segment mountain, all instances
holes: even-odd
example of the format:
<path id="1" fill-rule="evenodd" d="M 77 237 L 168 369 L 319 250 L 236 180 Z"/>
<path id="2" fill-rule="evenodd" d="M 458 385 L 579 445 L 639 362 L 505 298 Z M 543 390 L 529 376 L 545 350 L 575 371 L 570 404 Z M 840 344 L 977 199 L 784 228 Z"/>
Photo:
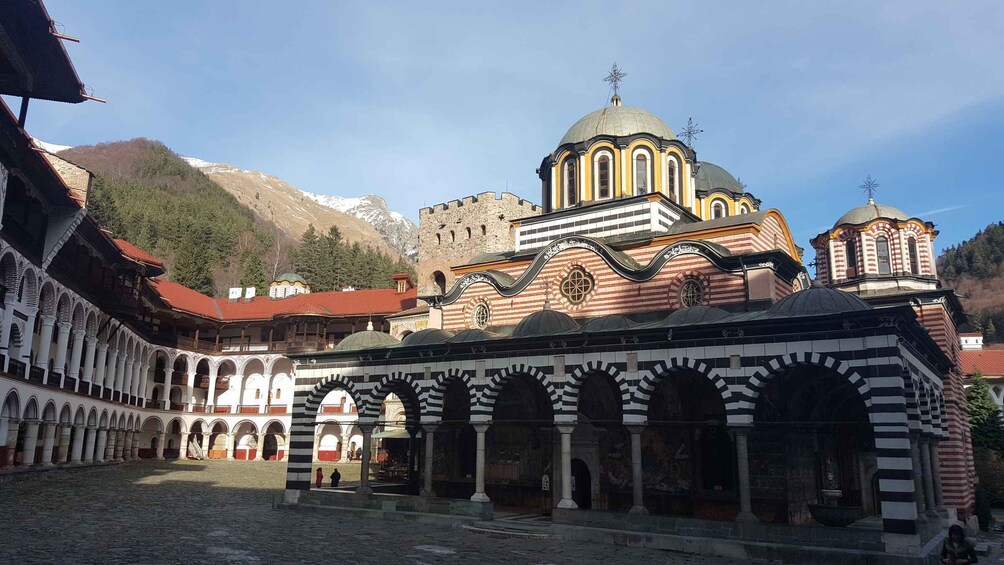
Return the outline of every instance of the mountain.
<path id="1" fill-rule="evenodd" d="M 259 217 L 273 223 L 289 237 L 300 240 L 309 225 L 313 225 L 318 233 L 326 233 L 331 226 L 337 226 L 346 241 L 379 251 L 395 259 L 405 255 L 398 246 L 389 243 L 381 232 L 366 219 L 320 204 L 309 197 L 303 192 L 275 176 L 260 171 L 240 169 L 229 164 L 212 162 L 190 157 L 184 157 L 188 164 L 200 171 L 250 209 Z"/>
<path id="2" fill-rule="evenodd" d="M 970 239 L 958 245 L 946 249 L 938 259 L 939 272 L 944 284 L 955 289 L 976 326 L 984 333 L 985 341 L 993 343 L 1004 342 L 1004 221 L 988 226 Z"/>
<path id="3" fill-rule="evenodd" d="M 413 222 L 401 214 L 390 210 L 385 200 L 381 196 L 370 195 L 354 198 L 349 198 L 330 195 L 320 195 L 302 191 L 305 196 L 324 206 L 354 216 L 368 222 L 382 235 L 389 245 L 397 249 L 411 260 L 417 260 L 417 246 L 418 228 Z"/>

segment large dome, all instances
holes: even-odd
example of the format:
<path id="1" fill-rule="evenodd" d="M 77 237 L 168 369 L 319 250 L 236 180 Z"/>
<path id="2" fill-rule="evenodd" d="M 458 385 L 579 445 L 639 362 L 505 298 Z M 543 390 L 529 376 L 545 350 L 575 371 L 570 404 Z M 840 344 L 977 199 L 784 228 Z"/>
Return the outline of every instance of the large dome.
<path id="1" fill-rule="evenodd" d="M 724 189 L 736 194 L 740 194 L 744 192 L 743 188 L 733 175 L 723 168 L 715 164 L 708 162 L 701 162 L 695 180 L 695 186 L 698 191 L 709 191 L 713 189 Z"/>
<path id="2" fill-rule="evenodd" d="M 647 111 L 636 108 L 613 105 L 588 114 L 579 120 L 569 129 L 561 140 L 559 145 L 580 143 L 601 135 L 619 137 L 642 133 L 647 133 L 666 140 L 676 139 L 674 132 L 660 119 Z"/>
<path id="3" fill-rule="evenodd" d="M 567 314 L 548 309 L 546 309 L 529 315 L 521 320 L 512 333 L 513 338 L 551 335 L 564 333 L 578 330 L 581 326 Z"/>
<path id="4" fill-rule="evenodd" d="M 894 207 L 885 205 L 877 204 L 870 200 L 868 204 L 854 208 L 843 215 L 835 222 L 834 227 L 842 225 L 857 225 L 864 224 L 879 218 L 884 218 L 896 220 L 906 220 L 910 217 L 900 210 Z"/>
<path id="5" fill-rule="evenodd" d="M 341 340 L 334 348 L 335 351 L 350 351 L 391 346 L 400 343 L 397 339 L 387 333 L 371 330 L 368 330 L 354 333 Z"/>

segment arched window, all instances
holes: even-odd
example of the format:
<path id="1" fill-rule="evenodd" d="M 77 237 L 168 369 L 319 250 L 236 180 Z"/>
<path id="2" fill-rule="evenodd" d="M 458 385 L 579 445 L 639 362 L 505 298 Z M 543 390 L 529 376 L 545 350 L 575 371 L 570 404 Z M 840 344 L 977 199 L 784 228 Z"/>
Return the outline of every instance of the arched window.
<path id="1" fill-rule="evenodd" d="M 486 235 L 487 232 L 486 225 L 482 225 L 480 226 L 481 230 L 481 235 Z"/>
<path id="2" fill-rule="evenodd" d="M 467 239 L 470 239 L 472 235 L 472 231 L 470 227 L 464 229 L 466 229 L 466 235 Z"/>
<path id="3" fill-rule="evenodd" d="M 578 183 L 576 162 L 574 156 L 565 160 L 564 169 L 564 187 L 566 198 L 566 206 L 574 206 L 578 201 Z"/>
<path id="4" fill-rule="evenodd" d="M 679 202 L 676 192 L 677 188 L 677 168 L 676 161 L 669 157 L 667 168 L 667 197 L 674 202 Z"/>
<path id="5" fill-rule="evenodd" d="M 740 206 L 740 214 L 747 214 L 751 213 L 751 211 L 748 205 L 744 203 Z"/>
<path id="6" fill-rule="evenodd" d="M 446 280 L 445 275 L 440 271 L 435 271 L 433 274 L 433 281 L 436 286 L 441 294 L 445 294 Z"/>
<path id="7" fill-rule="evenodd" d="M 918 250 L 916 240 L 913 236 L 908 238 L 908 250 L 911 274 L 920 274 L 919 265 Z"/>
<path id="8" fill-rule="evenodd" d="M 437 233 L 436 236 L 436 243 L 437 245 L 441 245 L 441 235 Z"/>
<path id="9" fill-rule="evenodd" d="M 890 250 L 887 238 L 883 236 L 876 237 L 876 247 L 878 264 L 879 275 L 887 275 L 891 274 Z"/>
<path id="10" fill-rule="evenodd" d="M 651 187 L 650 176 L 649 157 L 647 152 L 643 150 L 638 150 L 635 154 L 634 161 L 635 165 L 634 174 L 634 180 L 635 194 L 645 194 L 650 192 Z"/>
<path id="11" fill-rule="evenodd" d="M 611 154 L 607 151 L 602 151 L 597 153 L 594 159 L 594 187 L 595 199 L 600 200 L 612 197 L 612 163 Z"/>
<path id="12" fill-rule="evenodd" d="M 846 271 L 846 275 L 848 278 L 857 276 L 857 253 L 855 241 L 852 239 L 848 239 L 845 244 Z"/>
<path id="13" fill-rule="evenodd" d="M 724 201 L 720 200 L 715 200 L 712 204 L 711 209 L 712 215 L 712 219 L 723 218 L 727 216 L 728 214 L 727 208 Z"/>
<path id="14" fill-rule="evenodd" d="M 455 233 L 452 229 L 450 232 L 450 241 L 451 243 L 455 242 Z"/>

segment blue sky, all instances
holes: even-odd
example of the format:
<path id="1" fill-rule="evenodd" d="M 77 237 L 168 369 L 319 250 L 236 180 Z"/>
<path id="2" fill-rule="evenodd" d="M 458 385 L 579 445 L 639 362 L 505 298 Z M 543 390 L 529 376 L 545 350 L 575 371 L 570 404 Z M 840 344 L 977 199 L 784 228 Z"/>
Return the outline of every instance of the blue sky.
<path id="1" fill-rule="evenodd" d="M 311 192 L 349 196 L 376 193 L 414 220 L 419 207 L 487 190 L 508 190 L 538 202 L 541 188 L 533 170 L 577 118 L 606 104 L 610 93 L 602 79 L 614 60 L 629 74 L 622 88 L 623 103 L 653 111 L 678 132 L 691 115 L 705 131 L 696 142 L 699 158 L 720 164 L 741 178 L 766 206 L 782 210 L 800 246 L 865 198 L 858 186 L 869 173 L 881 184 L 877 200 L 934 221 L 942 232 L 936 243 L 939 249 L 966 239 L 988 223 L 1004 219 L 1004 4 L 997 2 L 684 2 L 508 2 L 491 5 L 474 2 L 162 2 L 46 0 L 50 15 L 83 43 L 66 46 L 83 81 L 109 104 L 33 102 L 26 127 L 45 142 L 76 145 L 142 137 L 159 139 L 180 154 L 267 171 Z"/>

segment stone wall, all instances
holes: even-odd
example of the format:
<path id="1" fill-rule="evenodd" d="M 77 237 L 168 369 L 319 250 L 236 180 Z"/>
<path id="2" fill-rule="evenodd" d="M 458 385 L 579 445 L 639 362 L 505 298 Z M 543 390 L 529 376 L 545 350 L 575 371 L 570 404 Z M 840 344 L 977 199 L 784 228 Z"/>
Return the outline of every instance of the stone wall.
<path id="1" fill-rule="evenodd" d="M 436 282 L 436 273 L 442 273 L 447 291 L 454 282 L 451 267 L 467 264 L 471 258 L 481 253 L 509 251 L 514 248 L 514 231 L 511 221 L 541 214 L 541 207 L 510 193 L 483 192 L 477 195 L 424 208 L 419 211 L 419 243 L 418 292 L 420 296 L 443 294 Z"/>

